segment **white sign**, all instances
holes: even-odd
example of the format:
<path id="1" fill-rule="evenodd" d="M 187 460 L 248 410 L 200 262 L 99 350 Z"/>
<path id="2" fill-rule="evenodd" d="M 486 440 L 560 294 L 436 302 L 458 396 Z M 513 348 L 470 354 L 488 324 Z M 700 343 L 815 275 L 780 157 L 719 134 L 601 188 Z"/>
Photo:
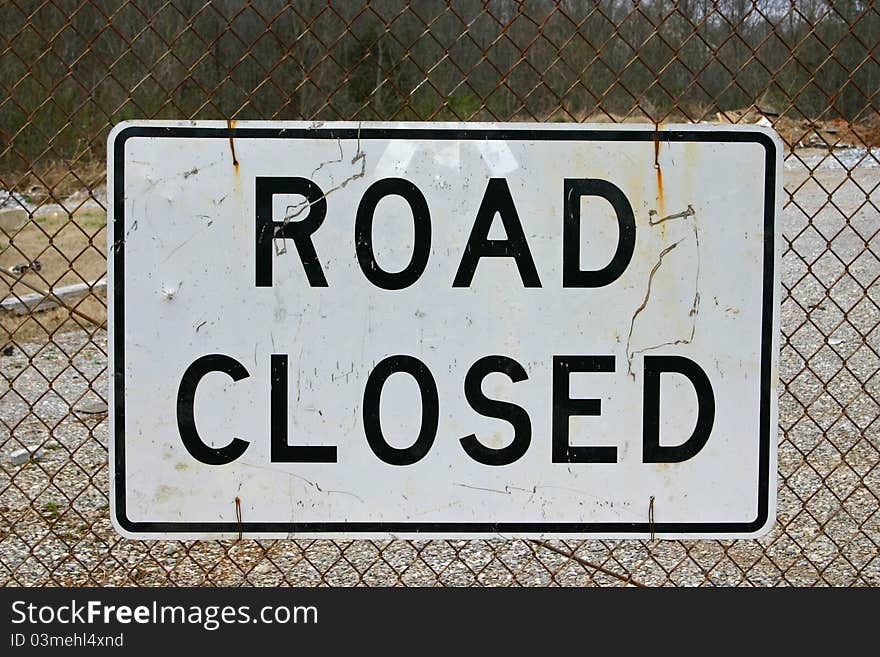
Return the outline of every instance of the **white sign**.
<path id="1" fill-rule="evenodd" d="M 778 279 L 776 213 L 781 193 L 781 146 L 774 132 L 756 127 L 465 124 L 136 122 L 118 125 L 109 137 L 112 519 L 118 531 L 128 537 L 332 536 L 337 537 L 750 537 L 765 533 L 774 523 L 776 482 Z"/>

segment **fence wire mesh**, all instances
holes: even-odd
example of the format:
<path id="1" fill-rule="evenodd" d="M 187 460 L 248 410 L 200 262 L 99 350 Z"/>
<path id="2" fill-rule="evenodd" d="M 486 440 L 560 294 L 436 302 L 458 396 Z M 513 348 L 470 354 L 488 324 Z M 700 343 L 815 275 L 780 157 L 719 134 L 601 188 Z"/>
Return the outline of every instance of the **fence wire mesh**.
<path id="1" fill-rule="evenodd" d="M 378 0 L 371 2 L 4 0 L 0 5 L 0 261 L 2 275 L 0 431 L 0 583 L 7 586 L 76 585 L 880 585 L 880 458 L 880 325 L 878 185 L 880 181 L 880 9 L 872 1 L 850 0 L 515 1 L 461 2 Z M 114 123 L 131 118 L 759 123 L 776 127 L 786 146 L 782 257 L 778 517 L 774 530 L 761 540 L 719 541 L 250 541 L 129 541 L 118 537 L 109 523 L 107 395 L 105 139 Z"/>

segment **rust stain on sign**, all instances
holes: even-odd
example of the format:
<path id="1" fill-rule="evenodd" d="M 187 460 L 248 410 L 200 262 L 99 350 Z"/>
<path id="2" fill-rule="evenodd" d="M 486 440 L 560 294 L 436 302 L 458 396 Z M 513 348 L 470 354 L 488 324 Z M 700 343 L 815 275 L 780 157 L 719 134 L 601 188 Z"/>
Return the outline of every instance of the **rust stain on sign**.
<path id="1" fill-rule="evenodd" d="M 237 239 L 244 239 L 247 234 L 248 219 L 245 215 L 244 206 L 244 200 L 242 190 L 242 178 L 240 174 L 240 164 L 236 154 L 234 137 L 238 122 L 234 119 L 227 119 L 228 138 L 230 151 L 231 152 L 234 176 L 231 182 L 232 190 L 232 197 L 238 210 L 237 219 L 233 224 L 233 230 Z"/>
<path id="2" fill-rule="evenodd" d="M 657 201 L 659 210 L 661 214 L 665 214 L 664 188 L 663 185 L 663 176 L 661 167 L 658 164 L 656 169 L 657 189 Z"/>

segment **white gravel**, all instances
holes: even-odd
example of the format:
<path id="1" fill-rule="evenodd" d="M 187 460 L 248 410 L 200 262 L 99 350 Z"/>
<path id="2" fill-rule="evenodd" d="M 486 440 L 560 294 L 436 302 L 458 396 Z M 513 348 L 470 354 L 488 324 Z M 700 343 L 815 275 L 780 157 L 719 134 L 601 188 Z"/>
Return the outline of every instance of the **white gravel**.
<path id="1" fill-rule="evenodd" d="M 787 169 L 796 170 L 806 167 L 813 170 L 820 169 L 852 170 L 856 168 L 880 168 L 880 150 L 863 147 L 847 147 L 831 150 L 816 148 L 800 149 L 786 159 L 785 165 Z"/>

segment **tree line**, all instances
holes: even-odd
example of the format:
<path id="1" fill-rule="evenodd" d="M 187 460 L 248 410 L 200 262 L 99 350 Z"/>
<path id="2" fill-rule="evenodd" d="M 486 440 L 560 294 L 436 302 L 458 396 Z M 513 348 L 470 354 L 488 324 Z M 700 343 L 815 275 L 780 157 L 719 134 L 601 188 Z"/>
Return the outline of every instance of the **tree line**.
<path id="1" fill-rule="evenodd" d="M 88 2 L 0 2 L 4 17 L 0 32 L 0 157 L 5 168 L 26 169 L 39 160 L 103 157 L 107 132 L 116 122 L 131 118 L 427 120 L 522 120 L 579 121 L 600 113 L 660 120 L 712 118 L 716 112 L 756 104 L 793 118 L 862 120 L 877 112 L 880 69 L 876 48 L 880 35 L 880 11 L 871 0 L 603 0 L 457 1 L 375 0 L 367 2 L 252 0 L 177 0 L 170 2 L 92 0 Z"/>

